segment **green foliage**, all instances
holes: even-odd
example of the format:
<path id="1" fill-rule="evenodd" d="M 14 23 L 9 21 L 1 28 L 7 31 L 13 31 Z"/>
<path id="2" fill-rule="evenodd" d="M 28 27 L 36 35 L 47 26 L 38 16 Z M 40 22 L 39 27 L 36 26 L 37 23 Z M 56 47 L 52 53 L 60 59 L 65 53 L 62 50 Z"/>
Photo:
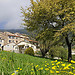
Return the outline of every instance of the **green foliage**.
<path id="1" fill-rule="evenodd" d="M 30 31 L 36 31 L 36 34 L 39 40 L 42 40 L 38 42 L 41 42 L 40 45 L 42 49 L 41 48 L 41 52 L 45 54 L 46 53 L 50 50 L 47 50 L 53 45 L 50 45 L 56 42 L 57 42 L 57 43 L 61 41 L 62 43 L 62 40 L 66 40 L 66 44 L 69 50 L 68 49 L 69 53 L 68 51 L 69 55 L 68 53 L 69 58 L 71 58 L 71 50 L 69 46 L 71 46 L 72 42 L 75 40 L 74 36 L 75 38 L 75 0 L 39 0 L 41 1 L 37 0 L 36 1 L 36 2 L 33 0 L 31 0 L 31 6 L 25 10 L 22 8 L 22 11 L 24 19 L 23 21 L 26 22 L 22 25 L 27 26 L 27 29 Z M 51 31 L 49 32 L 47 32 L 50 30 L 51 28 Z M 53 38 L 54 40 L 54 41 L 52 40 Z M 48 42 L 48 44 L 45 43 Z M 48 37 L 52 37 L 50 38 L 49 38 Z M 47 31 L 45 30 L 49 30 Z M 54 32 L 55 30 L 55 34 Z M 52 33 L 53 35 L 51 35 Z M 54 37 L 52 36 L 54 35 Z M 49 39 L 47 40 L 47 38 Z"/>
<path id="2" fill-rule="evenodd" d="M 35 54 L 39 55 L 43 55 L 41 53 L 41 51 L 36 51 Z"/>
<path id="3" fill-rule="evenodd" d="M 0 50 L 1 52 L 1 47 Z"/>
<path id="4" fill-rule="evenodd" d="M 75 49 L 75 46 L 73 46 L 72 49 Z"/>
<path id="5" fill-rule="evenodd" d="M 67 59 L 67 57 L 68 51 L 62 47 L 60 46 L 56 46 L 52 47 L 49 51 L 49 56 L 50 54 L 52 58 L 55 57 L 60 57 L 63 61 L 63 59 Z"/>
<path id="6" fill-rule="evenodd" d="M 30 47 L 25 50 L 25 54 L 34 55 L 34 50 Z"/>
<path id="7" fill-rule="evenodd" d="M 72 55 L 72 59 L 75 60 L 75 55 Z"/>

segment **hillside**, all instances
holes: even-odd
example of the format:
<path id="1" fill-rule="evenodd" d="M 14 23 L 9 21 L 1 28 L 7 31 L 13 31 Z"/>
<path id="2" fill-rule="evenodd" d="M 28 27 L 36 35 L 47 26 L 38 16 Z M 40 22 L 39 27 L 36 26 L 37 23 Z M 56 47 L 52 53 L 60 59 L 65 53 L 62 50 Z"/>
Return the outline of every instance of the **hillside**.
<path id="1" fill-rule="evenodd" d="M 7 29 L 9 30 L 5 29 L 0 29 L 1 33 L 2 32 L 6 31 L 14 33 L 18 32 L 18 33 L 30 35 L 30 32 L 27 31 L 26 28 L 24 29 Z"/>
<path id="2" fill-rule="evenodd" d="M 61 61 L 57 60 L 52 60 L 44 58 L 37 57 L 23 54 L 19 54 L 8 52 L 0 52 L 0 75 L 69 75 L 73 74 L 74 75 L 75 73 L 74 68 L 75 70 L 75 64 L 71 64 L 65 61 L 64 62 L 60 60 Z"/>

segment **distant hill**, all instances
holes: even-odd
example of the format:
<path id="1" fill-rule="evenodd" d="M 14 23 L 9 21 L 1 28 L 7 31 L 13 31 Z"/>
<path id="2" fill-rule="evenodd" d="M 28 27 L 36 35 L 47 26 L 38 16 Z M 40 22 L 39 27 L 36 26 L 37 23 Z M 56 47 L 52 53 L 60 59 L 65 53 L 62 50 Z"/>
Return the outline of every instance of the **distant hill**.
<path id="1" fill-rule="evenodd" d="M 24 29 L 0 29 L 1 32 L 7 31 L 13 33 L 19 32 L 18 33 L 30 35 L 30 32 L 27 31 L 26 28 Z"/>

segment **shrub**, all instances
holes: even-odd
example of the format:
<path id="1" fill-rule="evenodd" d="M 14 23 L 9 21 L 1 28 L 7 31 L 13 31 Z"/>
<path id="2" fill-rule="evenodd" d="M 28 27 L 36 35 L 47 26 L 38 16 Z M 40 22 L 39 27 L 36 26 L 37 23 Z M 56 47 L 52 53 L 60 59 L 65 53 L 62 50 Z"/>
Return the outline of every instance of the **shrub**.
<path id="1" fill-rule="evenodd" d="M 60 46 L 54 46 L 56 47 L 52 47 L 49 51 L 49 55 L 51 55 L 51 58 L 56 57 L 60 57 L 62 60 L 67 58 L 68 52 L 66 49 Z"/>
<path id="2" fill-rule="evenodd" d="M 26 49 L 24 53 L 25 54 L 34 55 L 34 50 L 30 47 Z"/>
<path id="3" fill-rule="evenodd" d="M 1 52 L 1 47 L 0 50 Z"/>
<path id="4" fill-rule="evenodd" d="M 41 51 L 35 51 L 35 54 L 39 55 L 43 55 L 41 53 Z"/>

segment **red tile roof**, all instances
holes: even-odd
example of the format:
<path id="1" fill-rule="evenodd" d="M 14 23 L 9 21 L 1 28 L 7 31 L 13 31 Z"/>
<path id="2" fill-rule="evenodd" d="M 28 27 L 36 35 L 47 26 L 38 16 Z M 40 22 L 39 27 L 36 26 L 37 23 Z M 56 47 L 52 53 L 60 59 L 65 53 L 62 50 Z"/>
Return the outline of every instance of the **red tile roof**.
<path id="1" fill-rule="evenodd" d="M 32 42 L 38 43 L 38 41 L 30 40 L 27 41 Z"/>

